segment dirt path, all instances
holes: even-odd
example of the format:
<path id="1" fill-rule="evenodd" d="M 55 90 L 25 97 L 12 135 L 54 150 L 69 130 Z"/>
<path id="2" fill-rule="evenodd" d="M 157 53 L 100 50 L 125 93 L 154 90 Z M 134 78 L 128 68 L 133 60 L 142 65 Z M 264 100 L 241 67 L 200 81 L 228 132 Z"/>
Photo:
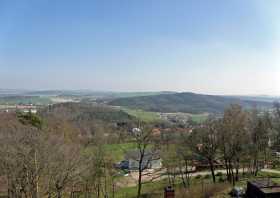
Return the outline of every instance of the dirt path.
<path id="1" fill-rule="evenodd" d="M 260 170 L 264 172 L 271 173 L 280 174 L 280 171 L 279 170 L 269 169 L 262 169 Z"/>
<path id="2" fill-rule="evenodd" d="M 156 171 L 150 170 L 145 171 L 143 178 L 144 183 L 145 182 L 150 181 L 157 181 L 165 179 L 169 176 L 163 174 L 166 173 L 166 170 L 164 169 Z M 138 176 L 138 172 L 132 172 L 127 176 L 122 178 L 117 184 L 117 186 L 122 187 L 132 187 L 137 185 Z M 191 174 L 190 176 L 193 177 L 195 177 L 199 175 L 202 176 L 209 175 L 212 173 L 209 171 L 199 171 L 201 172 L 196 172 Z M 280 172 L 279 170 L 267 169 L 262 169 L 260 170 L 267 173 L 271 173 L 280 174 Z M 215 170 L 216 175 L 218 173 L 226 174 L 226 170 L 224 169 L 220 169 L 222 170 Z M 242 172 L 243 170 L 241 169 L 238 171 Z"/>

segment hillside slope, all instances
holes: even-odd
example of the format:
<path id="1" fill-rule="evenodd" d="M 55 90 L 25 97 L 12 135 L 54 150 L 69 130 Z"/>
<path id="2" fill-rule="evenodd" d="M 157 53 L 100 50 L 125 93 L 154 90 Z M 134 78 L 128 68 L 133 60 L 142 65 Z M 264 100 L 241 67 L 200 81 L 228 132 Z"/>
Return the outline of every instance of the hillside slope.
<path id="1" fill-rule="evenodd" d="M 140 109 L 148 111 L 161 112 L 176 112 L 199 113 L 207 112 L 212 113 L 221 113 L 225 108 L 231 104 L 237 103 L 241 105 L 245 108 L 250 108 L 256 106 L 262 108 L 266 108 L 271 107 L 271 103 L 246 100 L 242 100 L 238 98 L 210 95 L 206 95 L 191 93 L 185 92 L 187 93 L 165 94 L 158 95 L 152 96 L 147 96 L 127 98 L 121 98 L 113 100 L 108 104 L 115 106 L 121 106 Z"/>
<path id="2" fill-rule="evenodd" d="M 92 122 L 98 120 L 107 123 L 125 122 L 129 122 L 133 120 L 134 118 L 125 112 L 121 110 L 116 109 L 106 106 L 98 105 L 94 105 L 79 103 L 74 103 L 68 102 L 70 103 L 65 103 L 55 104 L 51 106 L 45 108 L 40 111 L 40 115 L 45 118 L 48 117 L 62 118 L 68 120 L 77 122 L 82 121 L 87 121 Z"/>

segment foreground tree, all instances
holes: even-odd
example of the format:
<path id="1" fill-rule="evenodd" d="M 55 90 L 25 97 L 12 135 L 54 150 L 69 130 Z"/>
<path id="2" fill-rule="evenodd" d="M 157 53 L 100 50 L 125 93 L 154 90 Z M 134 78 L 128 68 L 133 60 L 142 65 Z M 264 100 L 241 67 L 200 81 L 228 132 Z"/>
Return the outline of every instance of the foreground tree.
<path id="1" fill-rule="evenodd" d="M 138 183 L 137 194 L 137 198 L 140 198 L 141 194 L 142 186 L 142 182 L 143 174 L 144 170 L 146 170 L 156 154 L 156 149 L 154 144 L 153 146 L 153 141 L 152 128 L 149 126 L 145 126 L 140 128 L 140 130 L 136 131 L 132 134 L 132 137 L 136 145 L 137 154 L 135 159 L 133 160 L 137 161 L 138 165 Z"/>
<path id="2" fill-rule="evenodd" d="M 250 114 L 249 127 L 250 144 L 249 153 L 253 162 L 252 171 L 256 177 L 260 168 L 260 160 L 262 159 L 263 164 L 265 163 L 267 154 L 267 151 L 269 147 L 269 134 L 272 128 L 269 115 L 270 114 L 266 113 L 260 115 L 258 111 L 255 109 L 253 109 Z"/>
<path id="3" fill-rule="evenodd" d="M 45 140 L 46 136 L 38 129 L 41 127 L 35 127 L 31 124 L 22 124 L 18 122 L 17 117 L 13 114 L 9 114 L 5 115 L 1 115 L 3 123 L 0 123 L 1 127 L 0 128 L 0 154 L 1 159 L 0 164 L 2 170 L 3 175 L 7 177 L 8 183 L 8 193 L 9 197 L 13 197 L 22 196 L 35 198 L 39 197 L 39 181 L 40 177 L 44 174 L 44 169 L 46 165 L 45 159 L 47 158 L 46 153 L 44 149 Z M 5 120 L 5 116 L 8 120 Z"/>
<path id="4" fill-rule="evenodd" d="M 272 142 L 275 149 L 278 150 L 279 150 L 280 146 L 279 147 L 280 143 L 280 104 L 279 102 L 275 102 L 274 105 L 273 117 L 272 122 L 274 134 L 274 138 L 273 142 Z"/>
<path id="5" fill-rule="evenodd" d="M 193 151 L 207 160 L 208 164 L 209 164 L 213 182 L 215 183 L 216 182 L 215 171 L 215 161 L 217 156 L 218 150 L 219 145 L 218 134 L 220 127 L 219 122 L 214 120 L 208 120 L 205 124 L 205 126 L 193 132 L 193 133 L 190 138 L 190 145 L 192 145 Z"/>
<path id="6" fill-rule="evenodd" d="M 39 125 L 34 126 L 31 122 L 25 122 L 26 119 L 19 121 L 17 117 L 13 114 L 4 115 L 2 114 L 0 126 L 0 170 L 1 168 L 0 175 L 7 179 L 8 187 L 8 194 L 9 198 L 15 198 L 22 197 L 35 198 L 47 196 L 50 197 L 56 196 L 58 198 L 62 196 L 62 192 L 65 188 L 71 178 L 78 173 L 77 164 L 79 162 L 78 157 L 80 153 L 75 145 L 65 143 L 63 137 L 55 135 L 51 135 L 40 129 Z M 8 119 L 4 119 L 6 115 Z"/>
<path id="7" fill-rule="evenodd" d="M 232 182 L 233 185 L 235 185 L 235 181 L 239 181 L 239 170 L 240 166 L 241 158 L 244 154 L 246 150 L 246 145 L 250 144 L 249 143 L 248 130 L 247 123 L 248 125 L 248 114 L 244 111 L 240 105 L 231 105 L 230 108 L 226 109 L 224 113 L 224 116 L 222 120 L 222 125 L 221 130 L 219 130 L 220 149 L 222 152 L 223 157 L 226 168 L 228 180 Z"/>
<path id="8" fill-rule="evenodd" d="M 63 140 L 60 136 L 51 140 L 52 147 L 52 151 L 49 156 L 49 161 L 48 165 L 46 169 L 46 176 L 45 180 L 48 187 L 47 190 L 48 197 L 51 197 L 51 195 L 55 195 L 57 198 L 61 198 L 65 189 L 72 181 L 76 180 L 82 169 L 82 161 L 80 155 L 80 149 L 78 145 L 63 144 Z"/>
<path id="9" fill-rule="evenodd" d="M 191 175 L 193 172 L 195 165 L 194 166 L 194 161 L 196 157 L 196 153 L 191 150 L 189 146 L 185 143 L 184 137 L 182 137 L 183 141 L 181 139 L 181 141 L 177 148 L 177 154 L 176 156 L 179 160 L 179 164 L 178 162 L 180 177 L 182 181 L 184 188 L 190 187 Z"/>

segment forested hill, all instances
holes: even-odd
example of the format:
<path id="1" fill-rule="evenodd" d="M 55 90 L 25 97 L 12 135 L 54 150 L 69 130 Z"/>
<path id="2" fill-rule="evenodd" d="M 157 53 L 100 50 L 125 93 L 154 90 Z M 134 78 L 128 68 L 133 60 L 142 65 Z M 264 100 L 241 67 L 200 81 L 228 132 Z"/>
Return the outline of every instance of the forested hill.
<path id="1" fill-rule="evenodd" d="M 87 121 L 92 122 L 97 120 L 102 121 L 107 123 L 124 122 L 129 122 L 133 120 L 134 118 L 126 113 L 126 112 L 111 107 L 99 105 L 94 105 L 79 103 L 74 103 L 68 102 L 70 103 L 65 103 L 57 104 L 47 107 L 46 108 L 41 110 L 40 114 L 43 118 L 52 117 L 69 120 L 72 121 Z"/>
<path id="2" fill-rule="evenodd" d="M 272 106 L 272 104 L 268 102 L 255 101 L 247 100 L 243 100 L 235 97 L 231 97 L 210 95 L 205 95 L 186 92 L 185 93 L 165 94 L 150 96 L 146 96 L 127 98 L 121 98 L 113 100 L 108 104 L 115 106 L 122 106 L 132 108 L 142 109 L 147 111 L 164 112 L 176 112 L 199 113 L 207 112 L 212 113 L 221 113 L 225 108 L 231 104 L 237 103 L 241 105 L 246 108 L 250 108 L 256 106 L 262 108 L 267 108 Z"/>

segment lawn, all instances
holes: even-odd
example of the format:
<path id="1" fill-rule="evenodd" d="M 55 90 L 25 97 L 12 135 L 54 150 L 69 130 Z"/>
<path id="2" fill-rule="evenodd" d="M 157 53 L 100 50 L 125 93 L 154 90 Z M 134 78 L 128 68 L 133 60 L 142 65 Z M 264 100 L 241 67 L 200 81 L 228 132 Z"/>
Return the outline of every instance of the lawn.
<path id="1" fill-rule="evenodd" d="M 160 180 L 162 181 L 150 182 L 142 185 L 142 193 L 141 193 L 143 196 L 143 198 L 145 194 L 149 195 L 149 197 L 163 197 L 164 189 L 164 187 L 168 186 L 168 184 L 167 180 Z M 124 197 L 128 198 L 132 198 L 136 197 L 137 191 L 137 186 L 133 187 L 128 187 L 122 188 L 118 190 L 117 191 L 115 195 L 116 198 L 124 198 Z"/>
<path id="2" fill-rule="evenodd" d="M 130 150 L 136 149 L 136 144 L 134 143 L 123 143 L 121 144 L 108 144 L 104 145 L 104 149 L 106 153 L 110 154 L 113 158 L 113 160 L 117 162 L 123 160 L 126 152 Z"/>
<path id="3" fill-rule="evenodd" d="M 146 111 L 139 109 L 132 109 L 124 107 L 121 107 L 121 109 L 130 115 L 135 117 L 140 120 L 146 122 L 153 122 L 161 120 L 161 119 L 158 113 L 156 112 L 152 112 Z M 198 124 L 202 123 L 207 120 L 208 116 L 210 116 L 206 113 L 202 113 L 204 114 L 188 114 L 194 122 L 198 123 Z"/>
<path id="4" fill-rule="evenodd" d="M 190 114 L 192 121 L 193 121 L 199 124 L 205 122 L 207 120 L 208 116 L 208 114 Z"/>
<path id="5" fill-rule="evenodd" d="M 111 156 L 114 162 L 118 162 L 124 159 L 125 154 L 127 151 L 135 149 L 136 147 L 135 143 L 123 143 L 121 144 L 107 144 L 103 145 L 103 151 L 109 155 L 107 156 Z M 93 146 L 89 146 L 85 148 L 83 152 L 87 155 L 91 154 L 89 153 L 94 153 L 93 151 L 97 148 Z"/>
<path id="6" fill-rule="evenodd" d="M 213 184 L 211 178 L 206 179 L 202 178 L 197 179 L 193 178 L 191 182 L 191 187 L 188 189 L 186 189 L 182 186 L 181 181 L 178 177 L 175 183 L 175 193 L 176 197 L 180 198 L 187 197 L 203 197 L 204 193 L 208 192 L 214 195 L 227 195 L 228 194 L 223 191 L 231 188 L 229 184 L 227 183 L 219 183 Z M 168 180 L 169 179 L 164 179 L 164 180 L 146 183 L 142 185 L 142 197 L 161 198 L 164 196 L 164 188 L 168 186 L 169 185 Z M 122 188 L 116 191 L 115 197 L 118 198 L 122 198 L 124 197 L 129 198 L 133 198 L 136 196 L 137 192 L 137 186 L 133 187 L 128 187 Z M 220 198 L 220 196 L 216 197 Z"/>
<path id="7" fill-rule="evenodd" d="M 159 115 L 155 112 L 151 112 L 145 111 L 138 109 L 131 109 L 122 107 L 121 109 L 130 115 L 135 117 L 140 120 L 146 122 L 152 122 L 160 120 L 160 119 Z"/>

